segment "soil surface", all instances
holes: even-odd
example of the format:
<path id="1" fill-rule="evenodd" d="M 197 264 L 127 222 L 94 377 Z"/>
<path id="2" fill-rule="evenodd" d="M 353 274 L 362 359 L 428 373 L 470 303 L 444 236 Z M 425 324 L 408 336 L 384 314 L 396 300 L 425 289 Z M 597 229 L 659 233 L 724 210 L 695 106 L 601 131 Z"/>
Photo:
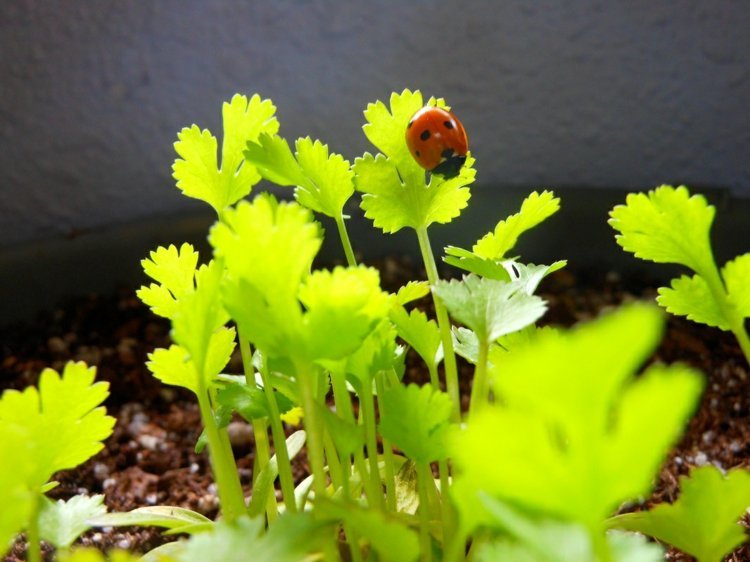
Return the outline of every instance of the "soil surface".
<path id="1" fill-rule="evenodd" d="M 193 452 L 200 429 L 198 406 L 187 391 L 164 386 L 151 377 L 144 364 L 153 348 L 169 346 L 169 323 L 154 315 L 137 299 L 131 287 L 110 295 L 92 295 L 67 302 L 54 310 L 40 315 L 36 322 L 0 327 L 0 390 L 36 384 L 40 372 L 47 366 L 60 370 L 69 359 L 81 360 L 98 367 L 98 379 L 110 382 L 111 395 L 106 404 L 109 413 L 117 418 L 116 427 L 104 450 L 76 470 L 61 472 L 54 478 L 61 484 L 48 494 L 55 499 L 66 499 L 78 493 L 103 493 L 109 511 L 126 511 L 142 506 L 163 504 L 187 507 L 213 518 L 217 512 L 217 498 L 206 455 Z M 679 494 L 678 479 L 693 467 L 711 463 L 723 469 L 739 466 L 750 467 L 750 370 L 732 335 L 670 316 L 665 337 L 653 360 L 689 363 L 707 374 L 707 385 L 702 401 L 681 442 L 673 450 L 659 475 L 652 496 L 636 509 L 665 501 L 674 501 Z M 550 304 L 543 323 L 568 326 L 633 299 L 653 300 L 658 285 L 636 276 L 626 278 L 614 273 L 573 274 L 565 269 L 546 279 L 539 292 Z M 157 529 L 124 528 L 88 531 L 79 542 L 106 550 L 115 547 L 144 552 L 173 538 L 162 537 Z M 248 425 L 237 421 L 229 427 L 243 485 L 248 493 L 252 475 L 254 437 Z M 425 279 L 425 275 L 407 259 L 380 262 L 384 287 L 392 291 L 410 279 Z M 407 377 L 420 383 L 429 379 L 416 357 L 409 356 Z M 467 407 L 472 369 L 463 364 L 462 395 Z M 25 544 L 19 539 L 4 561 L 24 560 Z M 732 561 L 750 561 L 750 547 L 743 547 L 726 559 Z M 298 481 L 308 471 L 304 457 L 295 460 Z M 230 362 L 227 372 L 242 372 L 239 355 Z M 670 550 L 666 560 L 688 561 L 689 557 Z"/>

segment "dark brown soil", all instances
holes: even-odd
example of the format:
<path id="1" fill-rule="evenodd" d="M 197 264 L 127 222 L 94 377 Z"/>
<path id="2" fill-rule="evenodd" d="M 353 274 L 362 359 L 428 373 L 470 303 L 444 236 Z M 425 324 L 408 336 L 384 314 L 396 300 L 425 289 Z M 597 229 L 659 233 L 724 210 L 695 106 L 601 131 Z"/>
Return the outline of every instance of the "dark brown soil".
<path id="1" fill-rule="evenodd" d="M 111 383 L 111 395 L 105 405 L 118 422 L 105 450 L 78 469 L 57 474 L 60 485 L 48 495 L 66 499 L 78 493 L 104 493 L 109 511 L 125 511 L 141 506 L 162 504 L 183 506 L 213 517 L 217 511 L 217 499 L 205 454 L 195 454 L 194 445 L 200 430 L 200 415 L 189 393 L 162 385 L 152 378 L 144 365 L 149 351 L 169 344 L 169 323 L 151 314 L 135 296 L 131 287 L 112 295 L 96 295 L 73 300 L 42 316 L 34 323 L 0 328 L 0 390 L 36 384 L 41 369 L 50 366 L 59 370 L 69 359 L 82 360 L 98 367 L 98 378 Z M 723 469 L 750 465 L 750 369 L 731 335 L 677 318 L 670 318 L 665 337 L 654 360 L 691 363 L 709 377 L 702 402 L 684 437 L 671 454 L 659 476 L 654 493 L 644 505 L 673 500 L 678 496 L 678 478 L 692 467 L 711 463 Z M 635 277 L 626 279 L 614 273 L 575 275 L 563 270 L 544 282 L 541 293 L 551 304 L 544 322 L 567 326 L 630 300 L 654 298 L 656 285 Z M 157 529 L 125 529 L 88 531 L 80 542 L 104 549 L 116 547 L 144 552 L 168 540 Z M 230 428 L 243 484 L 249 491 L 253 459 L 253 434 L 246 424 L 236 423 Z M 393 290 L 410 279 L 425 277 L 408 260 L 387 260 L 380 265 L 385 287 Z M 428 380 L 418 361 L 409 358 L 407 376 L 416 381 Z M 20 539 L 4 561 L 24 560 L 24 544 Z M 726 560 L 750 562 L 750 548 L 744 546 Z M 462 394 L 468 402 L 471 369 L 464 367 Z M 300 479 L 307 469 L 304 457 L 295 466 Z M 686 561 L 691 558 L 671 551 L 666 559 Z M 229 372 L 241 372 L 239 356 L 230 365 Z"/>

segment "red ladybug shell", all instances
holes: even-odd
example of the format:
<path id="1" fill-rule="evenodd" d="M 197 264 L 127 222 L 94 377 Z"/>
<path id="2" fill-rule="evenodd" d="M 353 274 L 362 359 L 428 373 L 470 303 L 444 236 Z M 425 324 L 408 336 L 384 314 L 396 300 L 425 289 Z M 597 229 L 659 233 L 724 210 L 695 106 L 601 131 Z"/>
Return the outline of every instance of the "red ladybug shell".
<path id="1" fill-rule="evenodd" d="M 408 122 L 406 133 L 406 142 L 410 152 L 419 165 L 429 171 L 449 177 L 457 175 L 466 158 L 468 147 L 468 139 L 464 128 L 460 121 L 450 112 L 438 107 L 428 105 L 417 111 Z"/>

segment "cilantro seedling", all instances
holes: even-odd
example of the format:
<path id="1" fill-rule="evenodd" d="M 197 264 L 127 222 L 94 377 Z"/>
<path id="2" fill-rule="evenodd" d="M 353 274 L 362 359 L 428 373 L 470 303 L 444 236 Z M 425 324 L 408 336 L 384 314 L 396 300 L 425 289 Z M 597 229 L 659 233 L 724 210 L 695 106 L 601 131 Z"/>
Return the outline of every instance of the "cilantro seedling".
<path id="1" fill-rule="evenodd" d="M 623 514 L 612 518 L 608 523 L 613 527 L 642 533 L 672 545 L 693 556 L 700 562 L 719 562 L 734 549 L 746 541 L 746 533 L 738 521 L 745 513 L 750 503 L 750 473 L 742 469 L 735 469 L 724 475 L 713 465 L 693 469 L 689 477 L 680 478 L 681 496 L 672 504 L 662 503 L 648 511 Z"/>
<path id="2" fill-rule="evenodd" d="M 244 500 L 235 464 L 226 434 L 217 427 L 210 396 L 210 388 L 217 376 L 228 362 L 235 347 L 235 330 L 224 326 L 230 318 L 221 305 L 219 289 L 224 269 L 215 261 L 197 268 L 197 254 L 186 243 L 178 252 L 174 246 L 166 249 L 160 248 L 151 254 L 151 259 L 142 260 L 143 269 L 160 285 L 153 284 L 140 290 L 138 296 L 157 313 L 167 316 L 172 320 L 172 338 L 176 343 L 167 349 L 158 349 L 149 355 L 148 367 L 156 377 L 164 383 L 183 387 L 193 392 L 197 397 L 206 435 L 211 451 L 211 460 L 218 486 L 223 512 L 231 519 L 244 512 Z"/>
<path id="3" fill-rule="evenodd" d="M 485 405 L 489 398 L 489 382 L 487 378 L 487 370 L 490 345 L 502 336 L 518 331 L 532 324 L 542 316 L 546 310 L 546 305 L 542 299 L 524 292 L 524 284 L 484 278 L 469 274 L 460 281 L 440 282 L 432 289 L 447 307 L 449 312 L 454 318 L 468 327 L 476 336 L 478 346 L 476 368 L 470 403 L 470 413 L 475 413 Z"/>
<path id="4" fill-rule="evenodd" d="M 243 151 L 247 143 L 258 139 L 261 133 L 275 133 L 278 129 L 278 122 L 274 115 L 276 107 L 268 100 L 263 100 L 257 94 L 250 98 L 237 94 L 230 102 L 224 103 L 222 112 L 224 134 L 222 143 L 221 162 L 219 167 L 217 151 L 218 147 L 217 139 L 207 130 L 202 130 L 196 125 L 183 129 L 178 135 L 178 140 L 174 146 L 180 158 L 173 164 L 173 176 L 183 194 L 206 202 L 220 215 L 224 209 L 249 194 L 252 186 L 262 178 L 253 166 L 244 164 Z"/>
<path id="5" fill-rule="evenodd" d="M 469 155 L 458 175 L 449 179 L 433 174 L 428 177 L 409 152 L 403 136 L 409 120 L 424 104 L 420 91 L 404 90 L 401 94 L 392 94 L 389 107 L 379 101 L 369 104 L 365 112 L 366 123 L 363 128 L 365 135 L 380 152 L 375 156 L 368 153 L 354 162 L 355 188 L 363 194 L 361 205 L 366 217 L 386 233 L 393 233 L 405 228 L 412 228 L 417 236 L 430 285 L 434 287 L 438 280 L 438 274 L 427 231 L 429 226 L 436 223 L 447 223 L 458 217 L 467 204 L 470 197 L 469 185 L 474 182 L 475 172 L 473 167 L 474 159 Z M 437 298 L 435 306 L 444 354 L 446 386 L 453 403 L 453 419 L 460 419 L 460 403 L 458 391 L 458 376 L 447 311 Z M 430 99 L 429 104 L 445 107 L 443 100 Z"/>
<path id="6" fill-rule="evenodd" d="M 349 162 L 319 141 L 301 137 L 292 147 L 280 136 L 272 102 L 237 95 L 224 106 L 224 136 L 219 167 L 216 138 L 195 126 L 179 133 L 174 171 L 180 190 L 213 206 L 219 219 L 208 233 L 214 259 L 203 266 L 192 246 L 158 248 L 142 265 L 154 282 L 138 292 L 143 301 L 172 322 L 173 345 L 150 355 L 149 368 L 162 382 L 188 388 L 197 395 L 224 519 L 215 525 L 186 510 L 172 512 L 162 506 L 94 517 L 89 523 L 157 524 L 192 537 L 154 550 L 146 559 L 205 560 L 250 550 L 258 560 L 340 559 L 339 547 L 352 560 L 464 560 L 466 541 L 472 541 L 471 559 L 618 561 L 657 560 L 661 549 L 630 533 L 606 530 L 608 525 L 642 524 L 626 517 L 604 520 L 622 502 L 645 494 L 668 446 L 676 439 L 700 392 L 701 381 L 690 368 L 654 365 L 634 376 L 661 336 L 661 318 L 650 308 L 637 305 L 568 332 L 534 327 L 546 304 L 534 294 L 543 277 L 566 264 L 522 264 L 511 253 L 519 237 L 559 211 L 559 199 L 550 191 L 535 192 L 468 250 L 448 246 L 445 261 L 469 273 L 460 281 L 440 282 L 427 232 L 429 226 L 451 222 L 466 207 L 475 173 L 471 155 L 455 178 L 426 173 L 412 158 L 403 136 L 409 119 L 424 103 L 421 93 L 407 90 L 366 107 L 364 133 L 378 151 Z M 392 294 L 383 292 L 376 270 L 356 265 L 343 211 L 356 188 L 366 217 L 387 234 L 406 228 L 415 230 L 427 273 L 427 282 L 411 282 Z M 252 424 L 256 442 L 252 497 L 246 507 L 225 428 L 235 412 Z M 335 220 L 349 267 L 313 271 L 312 263 L 322 245 L 323 231 L 313 212 Z M 458 384 L 454 346 L 476 366 L 468 419 L 460 426 Z M 734 311 L 749 308 L 750 296 L 738 280 L 747 266 L 744 256 L 726 266 L 723 279 Z M 397 337 L 414 349 L 426 363 L 431 385 L 404 385 L 405 352 Z M 242 201 L 261 178 L 294 189 L 295 202 L 281 202 L 266 193 Z M 24 483 L 0 472 L 8 485 L 0 500 L 17 501 L 18 513 L 28 517 Z M 305 447 L 312 473 L 295 488 L 290 459 Z M 432 291 L 437 321 L 405 306 Z M 304 428 L 287 438 L 281 422 L 285 411 L 301 411 Z M 238 344 L 245 376 L 222 373 Z M 0 515 L 0 539 L 24 527 Z M 705 270 L 707 261 L 691 251 L 686 264 Z M 276 503 L 273 483 L 279 478 L 284 511 Z M 665 537 L 664 524 L 650 522 L 654 536 Z M 444 362 L 446 392 L 442 391 L 437 368 Z M 736 544 L 732 533 L 712 554 Z M 448 313 L 462 325 L 451 332 Z M 432 475 L 431 464 L 438 465 L 439 487 Z M 429 99 L 428 104 L 445 107 L 443 100 Z M 689 552 L 707 552 L 691 542 Z M 334 544 L 342 531 L 346 543 Z M 698 313 L 717 317 L 715 309 Z"/>
<path id="7" fill-rule="evenodd" d="M 391 441 L 416 463 L 419 503 L 421 551 L 426 560 L 432 560 L 432 549 L 430 536 L 431 522 L 430 497 L 434 482 L 430 468 L 430 462 L 447 459 L 447 435 L 452 408 L 450 396 L 429 386 L 394 386 L 383 394 L 380 430 L 383 436 Z"/>
<path id="8" fill-rule="evenodd" d="M 40 375 L 38 387 L 28 387 L 22 391 L 6 390 L 0 398 L 0 459 L 14 458 L 14 464 L 4 463 L 0 467 L 0 499 L 5 500 L 0 511 L 0 545 L 3 550 L 13 536 L 22 529 L 26 530 L 29 547 L 27 556 L 30 562 L 41 561 L 40 538 L 52 539 L 53 544 L 65 548 L 82 532 L 88 528 L 82 523 L 78 506 L 87 506 L 90 514 L 92 499 L 76 499 L 58 508 L 50 508 L 43 493 L 55 485 L 49 483 L 53 473 L 78 466 L 93 456 L 103 448 L 102 441 L 111 435 L 115 420 L 106 414 L 105 408 L 100 406 L 109 394 L 108 383 L 95 381 L 95 368 L 90 368 L 81 362 L 68 362 L 61 375 L 52 369 L 45 369 Z"/>
<path id="9" fill-rule="evenodd" d="M 453 440 L 452 454 L 460 474 L 452 489 L 466 529 L 473 529 L 493 519 L 481 505 L 479 493 L 515 504 L 529 513 L 543 513 L 560 520 L 578 523 L 587 531 L 598 560 L 611 560 L 604 533 L 604 518 L 623 501 L 644 494 L 650 487 L 654 473 L 694 408 L 702 386 L 699 375 L 686 367 L 651 366 L 637 380 L 633 374 L 656 345 L 662 331 L 662 319 L 656 310 L 638 304 L 566 333 L 540 333 L 533 343 L 504 357 L 502 375 L 491 378 L 498 404 L 471 418 L 467 429 Z"/>
<path id="10" fill-rule="evenodd" d="M 329 153 L 328 146 L 318 141 L 312 141 L 309 137 L 296 140 L 294 155 L 290 149 L 288 143 L 281 137 L 263 134 L 256 143 L 249 142 L 245 154 L 247 161 L 253 164 L 264 178 L 279 185 L 295 187 L 294 197 L 301 205 L 331 218 L 335 221 L 349 266 L 357 264 L 345 224 L 344 206 L 354 192 L 353 173 L 350 168 L 350 163 L 337 153 Z"/>
<path id="11" fill-rule="evenodd" d="M 700 195 L 690 195 L 688 188 L 663 185 L 645 194 L 628 194 L 625 205 L 618 205 L 611 211 L 609 223 L 618 233 L 616 240 L 619 245 L 639 258 L 659 263 L 673 263 L 685 266 L 695 272 L 693 276 L 684 275 L 672 281 L 671 287 L 661 287 L 656 301 L 669 312 L 734 334 L 746 358 L 750 364 L 750 338 L 744 326 L 745 319 L 750 317 L 750 252 L 730 261 L 719 271 L 714 259 L 710 241 L 710 230 L 716 210 Z"/>

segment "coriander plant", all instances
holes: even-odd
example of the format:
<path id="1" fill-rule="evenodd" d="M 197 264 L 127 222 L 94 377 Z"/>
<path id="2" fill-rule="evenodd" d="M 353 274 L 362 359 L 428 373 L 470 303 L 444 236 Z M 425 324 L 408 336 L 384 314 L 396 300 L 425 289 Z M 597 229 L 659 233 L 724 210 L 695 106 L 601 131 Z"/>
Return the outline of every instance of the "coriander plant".
<path id="1" fill-rule="evenodd" d="M 39 497 L 58 462 L 33 479 L 0 465 L 0 496 L 16 510 L 0 514 L 0 539 L 6 540 L 24 528 L 38 544 L 42 520 L 66 520 L 65 529 L 40 535 L 65 549 L 86 526 L 148 525 L 189 536 L 147 552 L 140 560 L 185 562 L 235 559 L 244 552 L 255 561 L 345 560 L 360 561 L 504 560 L 618 562 L 661 559 L 662 548 L 631 532 L 644 532 L 706 560 L 716 560 L 739 543 L 736 522 L 749 502 L 745 471 L 723 475 L 698 471 L 685 484 L 685 500 L 641 514 L 616 515 L 620 505 L 648 494 L 655 473 L 695 407 L 703 385 L 700 375 L 688 367 L 653 365 L 636 376 L 660 338 L 664 320 L 654 307 L 636 304 L 569 331 L 536 327 L 547 305 L 535 292 L 544 276 L 566 265 L 522 263 L 512 252 L 519 237 L 559 211 L 560 201 L 551 191 L 531 192 L 516 213 L 502 219 L 469 250 L 448 246 L 443 261 L 463 271 L 463 278 L 441 281 L 427 231 L 458 218 L 468 202 L 476 171 L 470 153 L 456 174 L 427 173 L 410 154 L 404 135 L 411 117 L 426 104 L 446 108 L 445 101 L 407 90 L 367 106 L 363 131 L 375 149 L 350 162 L 317 139 L 299 138 L 293 147 L 281 136 L 271 101 L 237 95 L 223 106 L 223 141 L 195 125 L 179 132 L 174 177 L 181 192 L 211 205 L 217 217 L 208 234 L 211 256 L 200 256 L 190 244 L 156 248 L 141 264 L 152 282 L 137 292 L 142 301 L 171 322 L 173 345 L 150 353 L 148 367 L 161 382 L 189 389 L 198 401 L 204 431 L 196 446 L 207 449 L 220 500 L 221 518 L 215 522 L 187 509 L 167 506 L 142 507 L 127 513 L 102 513 L 101 500 L 75 499 L 45 512 Z M 411 228 L 422 256 L 428 280 L 410 282 L 393 293 L 384 291 L 376 269 L 357 263 L 344 209 L 357 193 L 366 218 L 386 234 Z M 226 430 L 235 413 L 254 427 L 255 449 L 252 488 L 243 490 Z M 347 265 L 328 269 L 313 269 L 329 221 L 335 224 Z M 22 448 L 30 439 L 22 421 L 0 424 L 0 447 Z M 421 386 L 403 380 L 408 347 L 422 359 L 431 383 Z M 469 409 L 461 408 L 456 354 L 474 366 Z M 245 199 L 260 180 L 294 188 L 294 201 L 280 201 L 267 192 Z M 697 529 L 703 522 L 702 508 L 721 510 L 709 533 L 694 532 L 686 541 L 674 529 Z M 10 414 L 16 395 L 0 400 L 0 420 L 25 420 L 30 403 Z M 111 429 L 97 413 L 97 432 L 84 433 L 89 457 Z M 311 473 L 295 482 L 292 461 L 304 453 Z M 435 319 L 414 306 L 414 301 L 431 294 Z M 67 553 L 73 562 L 104 560 L 101 555 L 84 551 Z M 226 373 L 231 356 L 239 350 L 242 373 Z M 90 397 L 77 412 L 88 416 L 99 402 Z M 111 561 L 128 561 L 129 554 L 112 553 Z M 303 430 L 287 422 L 301 415 Z M 63 465 L 86 460 L 80 453 Z"/>
<path id="2" fill-rule="evenodd" d="M 40 374 L 38 387 L 28 387 L 22 391 L 5 390 L 0 398 L 0 519 L 0 555 L 19 532 L 25 531 L 27 543 L 27 561 L 32 562 L 42 561 L 40 540 L 44 540 L 64 554 L 78 537 L 91 527 L 88 520 L 105 512 L 102 496 L 75 496 L 67 501 L 52 502 L 44 495 L 58 485 L 52 478 L 56 472 L 78 466 L 104 448 L 102 442 L 111 435 L 115 419 L 106 415 L 106 409 L 100 406 L 109 394 L 108 383 L 94 381 L 96 369 L 81 363 L 68 362 L 61 374 L 47 368 Z"/>
<path id="3" fill-rule="evenodd" d="M 716 210 L 702 195 L 690 195 L 688 188 L 663 185 L 645 194 L 629 194 L 624 205 L 618 205 L 611 211 L 609 223 L 618 233 L 616 240 L 619 245 L 639 258 L 659 263 L 674 263 L 687 267 L 695 273 L 691 276 L 684 275 L 672 281 L 670 287 L 659 288 L 657 302 L 669 312 L 726 331 L 731 331 L 736 338 L 749 364 L 750 362 L 750 339 L 744 322 L 750 315 L 750 252 L 728 261 L 720 271 L 714 259 L 710 239 L 710 230 Z"/>

